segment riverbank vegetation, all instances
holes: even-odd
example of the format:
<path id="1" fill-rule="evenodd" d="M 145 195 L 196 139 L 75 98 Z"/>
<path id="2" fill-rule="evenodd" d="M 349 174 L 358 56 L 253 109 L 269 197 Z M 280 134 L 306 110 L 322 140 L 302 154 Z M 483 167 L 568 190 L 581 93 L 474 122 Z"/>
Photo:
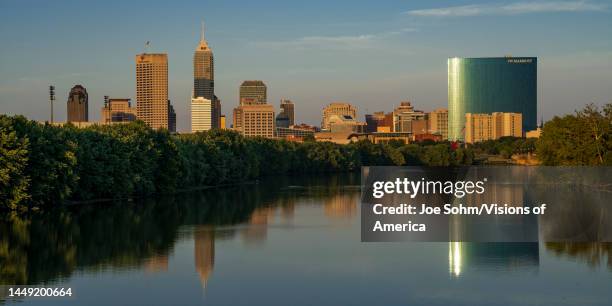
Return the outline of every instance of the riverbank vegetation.
<path id="1" fill-rule="evenodd" d="M 543 165 L 580 165 L 597 166 L 601 165 L 612 166 L 612 103 L 608 103 L 601 109 L 591 103 L 583 109 L 578 111 L 574 114 L 561 117 L 555 117 L 544 125 L 541 136 L 537 142 L 536 151 L 538 158 Z"/>
<path id="2" fill-rule="evenodd" d="M 156 194 L 169 194 L 181 190 L 244 182 L 266 176 L 332 172 L 358 171 L 362 165 L 463 165 L 472 163 L 470 151 L 463 149 L 451 150 L 450 144 L 404 145 L 399 143 L 379 144 L 363 141 L 347 145 L 342 145 L 326 142 L 307 142 L 301 143 L 261 138 L 248 138 L 226 129 L 201 133 L 172 135 L 166 131 L 150 129 L 140 121 L 128 124 L 94 126 L 80 129 L 70 125 L 61 127 L 38 123 L 19 116 L 2 116 L 0 118 L 0 209 L 24 210 L 74 201 L 85 201 L 101 199 L 115 199 Z"/>
<path id="3" fill-rule="evenodd" d="M 28 120 L 21 116 L 0 115 L 0 210 L 25 210 L 75 201 L 128 198 L 156 194 L 170 194 L 176 191 L 243 182 L 274 175 L 298 175 L 314 173 L 358 171 L 361 166 L 391 166 L 414 165 L 437 166 L 472 165 L 475 161 L 475 154 L 507 155 L 536 152 L 543 165 L 612 165 L 612 104 L 607 104 L 601 112 L 592 104 L 573 115 L 555 118 L 545 124 L 540 139 L 505 138 L 469 146 L 465 148 L 446 142 L 428 142 L 408 144 L 393 142 L 377 144 L 365 141 L 342 145 L 326 142 L 308 141 L 301 143 L 261 138 L 248 138 L 228 130 L 218 130 L 201 133 L 173 135 L 163 130 L 152 130 L 141 122 L 126 124 L 95 126 L 81 129 L 70 125 L 59 127 Z"/>

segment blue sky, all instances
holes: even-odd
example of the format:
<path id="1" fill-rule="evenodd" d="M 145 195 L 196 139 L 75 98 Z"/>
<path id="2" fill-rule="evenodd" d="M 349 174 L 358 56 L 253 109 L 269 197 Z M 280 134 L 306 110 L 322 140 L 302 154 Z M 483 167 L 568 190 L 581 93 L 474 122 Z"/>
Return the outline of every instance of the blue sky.
<path id="1" fill-rule="evenodd" d="M 48 119 L 47 85 L 54 84 L 57 89 L 56 119 L 65 120 L 65 102 L 69 89 L 75 84 L 83 84 L 89 92 L 91 119 L 98 121 L 104 95 L 135 98 L 135 72 L 134 55 L 143 51 L 145 41 L 151 41 L 151 52 L 166 52 L 169 56 L 170 97 L 177 111 L 179 131 L 189 128 L 189 100 L 192 83 L 192 54 L 199 38 L 199 24 L 202 19 L 206 24 L 206 37 L 215 54 L 215 91 L 222 101 L 223 113 L 228 114 L 237 105 L 239 84 L 246 79 L 263 79 L 268 86 L 269 100 L 278 110 L 278 100 L 284 96 L 295 101 L 298 122 L 319 124 L 321 108 L 332 101 L 348 101 L 358 106 L 360 119 L 367 112 L 382 110 L 389 111 L 402 100 L 411 100 L 417 107 L 426 111 L 447 105 L 447 58 L 455 56 L 467 57 L 490 56 L 537 56 L 539 60 L 539 113 L 546 119 L 558 114 L 569 113 L 589 102 L 600 104 L 612 101 L 612 2 L 596 1 L 421 1 L 228 1 L 60 1 L 0 0 L 0 113 L 21 114 L 36 120 Z"/>

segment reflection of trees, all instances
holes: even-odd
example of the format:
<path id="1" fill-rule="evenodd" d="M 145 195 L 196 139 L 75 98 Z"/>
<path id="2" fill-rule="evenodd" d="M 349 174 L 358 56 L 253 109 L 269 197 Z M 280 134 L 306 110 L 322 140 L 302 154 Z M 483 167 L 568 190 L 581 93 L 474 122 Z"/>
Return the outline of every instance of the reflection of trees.
<path id="1" fill-rule="evenodd" d="M 605 261 L 608 268 L 612 270 L 612 243 L 606 242 L 594 242 L 590 243 L 582 242 L 573 242 L 575 243 L 567 242 L 562 243 L 556 242 L 548 242 L 546 245 L 547 250 L 551 251 L 558 256 L 564 256 L 577 259 L 586 262 L 589 266 L 594 267 L 602 265 Z"/>
<path id="2" fill-rule="evenodd" d="M 547 207 L 545 214 L 540 217 L 541 233 L 544 241 L 555 242 L 586 242 L 609 241 L 612 237 L 612 214 L 610 210 L 609 199 L 610 193 L 597 187 L 602 182 L 611 180 L 610 171 L 605 171 L 599 168 L 587 168 L 583 167 L 567 168 L 540 167 L 533 171 L 528 190 L 533 198 L 541 201 L 545 200 Z"/>
<path id="3" fill-rule="evenodd" d="M 534 199 L 546 199 L 548 206 L 546 213 L 540 219 L 541 233 L 547 250 L 558 256 L 564 256 L 585 262 L 590 266 L 595 267 L 605 263 L 612 269 L 612 243 L 600 241 L 609 241 L 612 237 L 612 212 L 609 204 L 610 188 L 604 185 L 612 180 L 611 172 L 604 167 L 538 167 L 531 171 L 531 178 L 530 191 Z"/>
<path id="4" fill-rule="evenodd" d="M 93 271 L 110 268 L 140 268 L 152 270 L 163 270 L 167 264 L 167 254 L 171 251 L 178 236 L 179 227 L 185 225 L 197 225 L 216 226 L 244 223 L 258 218 L 259 211 L 253 216 L 257 208 L 262 208 L 267 219 L 271 209 L 279 208 L 283 216 L 291 215 L 297 198 L 322 199 L 343 191 L 342 186 L 359 184 L 359 175 L 347 175 L 315 178 L 276 178 L 255 184 L 213 189 L 174 196 L 123 203 L 70 207 L 63 210 L 26 216 L 8 216 L 0 220 L 0 285 L 39 284 L 70 276 L 75 270 Z M 232 228 L 214 232 L 217 239 L 231 237 L 236 234 Z M 298 188 L 287 188 L 287 186 L 302 186 Z M 194 238 L 198 244 L 199 236 Z"/>

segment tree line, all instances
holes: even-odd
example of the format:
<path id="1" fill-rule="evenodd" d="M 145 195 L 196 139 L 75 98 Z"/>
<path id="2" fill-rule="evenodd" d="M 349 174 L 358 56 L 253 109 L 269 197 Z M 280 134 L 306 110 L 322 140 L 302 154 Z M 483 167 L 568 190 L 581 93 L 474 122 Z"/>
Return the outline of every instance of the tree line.
<path id="1" fill-rule="evenodd" d="M 427 142 L 408 144 L 395 141 L 376 144 L 366 140 L 344 145 L 327 142 L 306 141 L 302 143 L 256 137 L 244 137 L 233 131 L 219 130 L 189 134 L 172 135 L 167 130 L 153 130 L 140 121 L 127 124 L 97 125 L 85 128 L 77 128 L 69 124 L 61 127 L 28 120 L 24 117 L 0 115 L 0 210 L 25 210 L 61 204 L 70 201 L 85 201 L 103 199 L 115 199 L 156 194 L 170 194 L 179 190 L 238 183 L 272 175 L 297 175 L 309 173 L 356 171 L 362 166 L 400 166 L 405 165 L 450 166 L 474 164 L 474 153 L 498 154 L 503 156 L 534 151 L 543 165 L 612 165 L 612 104 L 608 104 L 601 110 L 591 104 L 572 115 L 554 118 L 545 124 L 540 139 L 503 138 L 466 147 L 456 146 L 449 142 Z"/>
<path id="2" fill-rule="evenodd" d="M 601 109 L 594 104 L 590 104 L 573 114 L 560 117 L 555 117 L 544 125 L 541 136 L 536 145 L 536 153 L 542 165 L 561 165 L 566 166 L 579 165 L 598 166 L 603 165 L 612 167 L 612 103 L 608 103 Z"/>
<path id="3" fill-rule="evenodd" d="M 273 175 L 296 175 L 310 173 L 357 171 L 363 165 L 448 165 L 471 164 L 471 153 L 465 149 L 452 150 L 448 144 L 434 144 L 425 146 L 396 143 L 374 144 L 368 141 L 361 141 L 347 145 L 309 141 L 301 143 L 257 137 L 244 137 L 235 132 L 227 130 L 214 130 L 206 132 L 173 135 L 165 130 L 153 130 L 141 122 L 112 125 L 95 125 L 84 129 L 68 124 L 60 127 L 28 120 L 22 116 L 11 116 L 1 115 L 0 120 L 0 209 L 17 210 L 33 209 L 61 204 L 70 201 L 85 201 L 103 199 L 115 199 L 156 194 L 169 194 L 181 190 L 226 184 L 233 184 Z"/>

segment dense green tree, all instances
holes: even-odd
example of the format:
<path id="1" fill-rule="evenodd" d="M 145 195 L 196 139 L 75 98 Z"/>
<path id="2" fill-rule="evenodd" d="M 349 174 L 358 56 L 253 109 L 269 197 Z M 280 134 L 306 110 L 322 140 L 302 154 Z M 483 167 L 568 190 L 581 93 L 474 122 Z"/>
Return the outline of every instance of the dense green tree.
<path id="1" fill-rule="evenodd" d="M 16 209 L 19 203 L 29 198 L 27 191 L 28 183 L 28 178 L 24 172 L 28 159 L 28 138 L 18 138 L 15 132 L 9 124 L 6 124 L 8 120 L 5 116 L 0 119 L 0 204 L 5 208 L 12 209 Z"/>
<path id="2" fill-rule="evenodd" d="M 0 120 L 4 126 L 11 126 L 17 138 L 28 142 L 27 159 L 20 160 L 26 164 L 17 167 L 23 167 L 23 178 L 28 181 L 27 192 L 27 203 L 31 206 L 41 205 L 45 203 L 60 203 L 67 199 L 75 189 L 78 177 L 75 171 L 76 159 L 76 145 L 69 129 L 62 128 L 27 120 L 24 116 L 9 117 L 2 114 Z"/>
<path id="3" fill-rule="evenodd" d="M 561 117 L 555 117 L 544 125 L 541 136 L 536 145 L 536 150 L 539 160 L 545 165 L 612 165 L 612 104 L 607 104 L 601 112 L 595 105 L 591 104 L 586 106 L 583 110 L 578 111 L 573 115 L 568 115 Z"/>

